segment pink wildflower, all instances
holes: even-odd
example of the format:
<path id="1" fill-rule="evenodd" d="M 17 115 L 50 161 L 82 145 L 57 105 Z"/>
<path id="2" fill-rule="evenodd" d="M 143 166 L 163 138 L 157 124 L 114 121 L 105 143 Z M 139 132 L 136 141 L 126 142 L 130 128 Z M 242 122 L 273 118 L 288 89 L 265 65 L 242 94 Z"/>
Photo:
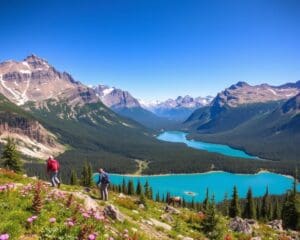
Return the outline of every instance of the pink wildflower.
<path id="1" fill-rule="evenodd" d="M 8 240 L 9 238 L 9 234 L 1 234 L 0 236 L 0 240 Z"/>
<path id="2" fill-rule="evenodd" d="M 90 218 L 90 215 L 88 213 L 84 212 L 83 214 L 82 212 L 82 216 L 85 218 Z"/>
<path id="3" fill-rule="evenodd" d="M 96 239 L 96 235 L 94 234 L 90 234 L 88 237 L 89 240 L 95 240 Z"/>
<path id="4" fill-rule="evenodd" d="M 55 223 L 56 222 L 56 218 L 50 218 L 49 221 L 51 223 Z"/>

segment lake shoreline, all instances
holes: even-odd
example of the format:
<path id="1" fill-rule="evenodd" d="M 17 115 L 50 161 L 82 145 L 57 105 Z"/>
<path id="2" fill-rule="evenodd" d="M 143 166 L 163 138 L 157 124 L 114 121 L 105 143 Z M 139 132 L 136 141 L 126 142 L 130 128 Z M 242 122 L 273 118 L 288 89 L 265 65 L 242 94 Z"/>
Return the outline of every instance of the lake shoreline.
<path id="1" fill-rule="evenodd" d="M 270 171 L 268 170 L 259 170 L 258 172 L 252 173 L 236 173 L 228 172 L 220 170 L 215 170 L 217 171 L 211 171 L 195 173 L 175 173 L 157 174 L 146 175 L 140 174 L 142 175 L 131 174 L 127 174 L 111 173 L 111 174 L 119 176 L 134 177 L 161 177 L 174 176 L 191 175 L 189 176 L 196 175 L 201 175 L 219 173 L 227 173 L 237 175 L 257 175 L 265 173 L 278 174 L 285 177 L 289 178 L 294 179 L 294 177 L 290 175 L 287 175 Z"/>
<path id="2" fill-rule="evenodd" d="M 219 154 L 224 156 L 228 156 L 234 158 L 246 159 L 264 161 L 268 161 L 268 159 L 263 159 L 258 156 L 249 153 L 243 149 L 238 148 L 228 145 L 229 144 L 213 143 L 194 139 L 190 137 L 190 133 L 183 131 L 165 131 L 161 133 L 155 138 L 161 141 L 177 143 L 181 143 L 185 145 L 190 148 L 196 149 L 200 151 L 205 151 L 207 152 Z M 198 143 L 202 145 L 211 145 L 211 146 L 204 148 L 206 147 L 196 147 L 190 144 L 192 143 Z M 177 135 L 175 134 L 183 136 L 185 138 L 182 140 L 177 138 L 175 141 L 171 138 Z M 220 147 L 223 148 L 228 148 L 233 152 L 235 152 L 235 154 L 231 153 L 232 154 L 225 153 L 227 152 L 222 149 L 221 151 Z M 213 150 L 209 150 L 211 147 L 216 149 Z M 167 139 L 165 136 L 163 135 L 167 135 Z"/>

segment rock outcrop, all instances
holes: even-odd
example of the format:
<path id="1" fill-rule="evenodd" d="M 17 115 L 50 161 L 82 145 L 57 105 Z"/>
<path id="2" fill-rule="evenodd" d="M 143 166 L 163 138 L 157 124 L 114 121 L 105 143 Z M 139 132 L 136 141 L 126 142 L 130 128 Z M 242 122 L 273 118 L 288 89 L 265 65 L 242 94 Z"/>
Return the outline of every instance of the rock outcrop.
<path id="1" fill-rule="evenodd" d="M 114 205 L 110 204 L 110 205 L 105 206 L 104 211 L 105 215 L 109 216 L 111 218 L 120 222 L 124 222 L 125 218 L 118 209 Z"/>
<path id="2" fill-rule="evenodd" d="M 251 234 L 253 231 L 253 229 L 250 223 L 249 223 L 247 219 L 243 219 L 239 217 L 234 217 L 236 218 L 231 219 L 229 225 L 229 227 L 232 231 L 245 233 L 246 234 Z"/>

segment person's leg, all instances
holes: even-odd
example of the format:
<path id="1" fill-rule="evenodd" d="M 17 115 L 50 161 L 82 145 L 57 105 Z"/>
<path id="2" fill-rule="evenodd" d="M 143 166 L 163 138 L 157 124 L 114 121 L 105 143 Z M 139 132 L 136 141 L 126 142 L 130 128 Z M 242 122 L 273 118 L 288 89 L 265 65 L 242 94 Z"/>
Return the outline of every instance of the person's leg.
<path id="1" fill-rule="evenodd" d="M 104 194 L 105 199 L 103 200 L 108 201 L 108 188 L 109 184 L 105 184 L 104 193 Z"/>
<path id="2" fill-rule="evenodd" d="M 52 187 L 56 187 L 55 174 L 56 173 L 51 171 L 50 174 L 51 181 Z"/>
<path id="3" fill-rule="evenodd" d="M 58 172 L 55 172 L 55 176 L 54 179 L 56 183 L 58 186 L 59 188 L 60 186 L 60 180 L 58 178 Z"/>
<path id="4" fill-rule="evenodd" d="M 102 182 L 100 188 L 101 196 L 101 200 L 104 200 L 104 185 Z"/>

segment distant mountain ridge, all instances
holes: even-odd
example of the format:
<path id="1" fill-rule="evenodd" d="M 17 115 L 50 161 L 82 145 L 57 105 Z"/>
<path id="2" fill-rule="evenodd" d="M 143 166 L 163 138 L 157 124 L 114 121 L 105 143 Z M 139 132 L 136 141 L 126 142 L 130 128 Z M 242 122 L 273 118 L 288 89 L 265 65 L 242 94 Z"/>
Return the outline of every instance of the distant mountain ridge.
<path id="1" fill-rule="evenodd" d="M 149 103 L 143 103 L 143 106 L 147 109 L 153 112 L 157 115 L 161 117 L 164 117 L 169 119 L 178 121 L 182 122 L 183 121 L 196 109 L 205 106 L 209 104 L 213 98 L 213 97 L 209 96 L 205 97 L 198 97 L 194 98 L 188 95 L 187 95 L 183 97 L 179 96 L 175 99 L 169 99 L 165 101 L 160 101 Z"/>
<path id="2" fill-rule="evenodd" d="M 300 141 L 300 81 L 293 83 L 289 83 L 278 86 L 271 86 L 267 84 L 252 86 L 244 82 L 237 83 L 226 89 L 217 95 L 210 105 L 195 111 L 187 120 L 184 124 L 185 128 L 189 130 L 192 136 L 198 139 L 205 141 L 228 144 L 238 148 L 245 149 L 251 153 L 267 159 L 271 159 L 287 161 L 296 161 L 300 153 L 299 149 L 297 145 Z"/>
<path id="3" fill-rule="evenodd" d="M 111 109 L 122 116 L 129 118 L 136 121 L 141 124 L 149 128 L 156 129 L 175 128 L 176 123 L 172 122 L 167 119 L 158 116 L 146 109 L 140 104 L 139 100 L 135 98 L 127 91 L 122 90 L 114 87 L 110 87 L 105 85 L 100 85 L 92 87 L 95 91 L 97 95 L 104 104 Z"/>

